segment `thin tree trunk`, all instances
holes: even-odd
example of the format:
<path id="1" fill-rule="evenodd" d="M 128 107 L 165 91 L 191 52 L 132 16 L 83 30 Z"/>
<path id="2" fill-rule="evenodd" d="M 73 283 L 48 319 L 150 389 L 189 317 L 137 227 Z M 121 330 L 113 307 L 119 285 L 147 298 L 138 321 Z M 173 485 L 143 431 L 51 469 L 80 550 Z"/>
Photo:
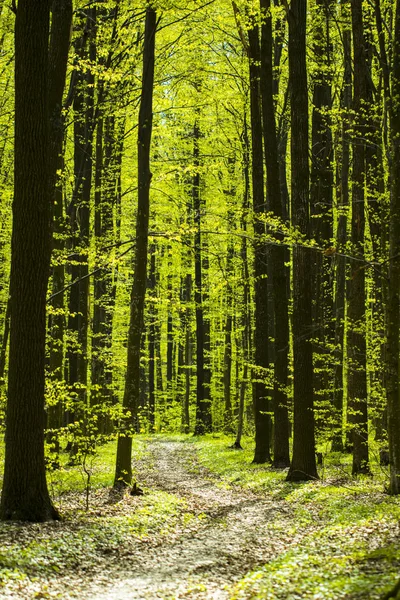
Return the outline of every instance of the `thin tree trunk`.
<path id="1" fill-rule="evenodd" d="M 390 492 L 396 495 L 400 493 L 400 423 L 399 376 L 399 338 L 400 318 L 399 309 L 400 269 L 400 174 L 398 168 L 400 161 L 400 25 L 400 0 L 396 0 L 396 7 L 393 56 L 392 93 L 391 122 L 392 138 L 391 142 L 392 148 L 393 167 L 391 171 L 392 189 L 390 208 L 389 248 L 389 272 L 387 318 L 386 378 L 387 386 L 388 420 L 389 453 L 390 465 Z"/>
<path id="2" fill-rule="evenodd" d="M 149 214 L 150 204 L 150 184 L 151 180 L 150 163 L 150 153 L 153 115 L 152 111 L 155 53 L 155 38 L 157 19 L 155 9 L 148 5 L 146 11 L 144 42 L 142 86 L 138 128 L 138 206 L 136 227 L 135 267 L 130 302 L 130 322 L 128 336 L 128 355 L 123 404 L 126 420 L 118 437 L 115 478 L 113 487 L 125 487 L 131 484 L 132 478 L 131 452 L 132 448 L 132 433 L 138 429 L 138 409 L 140 386 L 140 356 L 141 340 L 144 324 L 143 320 L 146 285 Z"/>
<path id="3" fill-rule="evenodd" d="M 246 391 L 248 383 L 248 377 L 250 357 L 251 337 L 250 296 L 250 282 L 247 240 L 246 236 L 248 215 L 250 207 L 250 143 L 247 124 L 246 115 L 244 117 L 242 140 L 243 183 L 244 187 L 243 196 L 241 227 L 243 234 L 241 245 L 241 253 L 243 284 L 243 296 L 241 320 L 241 324 L 243 328 L 242 337 L 243 369 L 240 381 L 239 400 L 239 404 L 237 424 L 237 433 L 233 448 L 242 449 L 241 440 L 243 432 L 244 423 L 245 403 Z"/>
<path id="4" fill-rule="evenodd" d="M 70 271 L 72 282 L 77 281 L 70 289 L 68 328 L 74 334 L 67 350 L 68 364 L 68 383 L 73 394 L 73 410 L 68 416 L 69 422 L 84 421 L 82 413 L 87 404 L 87 360 L 89 287 L 88 266 L 90 211 L 90 202 L 92 178 L 93 114 L 94 92 L 94 76 L 89 70 L 85 73 L 77 76 L 73 106 L 75 118 L 74 125 L 74 172 L 75 180 L 74 195 L 69 210 L 71 229 L 71 240 L 75 253 Z M 95 38 L 96 8 L 86 10 L 85 17 L 86 26 L 89 32 L 89 46 L 85 57 L 94 60 L 96 52 Z M 86 36 L 85 29 L 76 44 L 78 48 L 85 43 Z M 76 452 L 76 444 L 69 445 L 72 455 Z"/>
<path id="5" fill-rule="evenodd" d="M 148 375 L 149 397 L 149 406 L 148 415 L 151 431 L 154 431 L 155 421 L 155 389 L 156 345 L 156 323 L 155 323 L 157 316 L 156 303 L 156 247 L 155 243 L 152 243 L 149 251 L 150 261 L 150 268 L 148 281 L 149 307 L 148 347 L 149 349 L 149 371 Z"/>
<path id="6" fill-rule="evenodd" d="M 289 466 L 290 462 L 289 451 L 289 435 L 287 387 L 289 343 L 289 321 L 288 310 L 286 252 L 284 245 L 279 245 L 283 240 L 283 235 L 275 234 L 277 244 L 272 246 L 271 251 L 273 287 L 275 334 L 274 389 L 273 407 L 274 413 L 274 451 L 273 466 L 281 468 Z M 270 10 L 270 0 L 260 0 L 260 6 L 264 13 L 261 32 L 261 85 L 266 172 L 267 176 L 267 207 L 283 222 L 284 212 L 282 203 L 275 115 L 274 92 L 274 77 L 272 57 L 272 20 Z"/>
<path id="7" fill-rule="evenodd" d="M 195 267 L 195 290 L 194 294 L 195 298 L 196 314 L 196 361 L 197 375 L 196 398 L 196 408 L 195 435 L 201 435 L 207 432 L 211 431 L 211 408 L 209 398 L 209 391 L 206 387 L 208 378 L 206 373 L 207 367 L 205 363 L 206 325 L 204 315 L 204 307 L 203 298 L 204 292 L 203 285 L 202 236 L 202 231 L 200 187 L 200 158 L 199 145 L 200 131 L 198 123 L 196 120 L 193 131 L 194 147 L 193 153 L 194 171 L 192 186 L 193 207 L 195 231 L 194 253 Z"/>
<path id="8" fill-rule="evenodd" d="M 64 348 L 64 337 L 65 325 L 64 304 L 65 300 L 63 290 L 65 283 L 65 267 L 63 259 L 65 226 L 66 226 L 63 204 L 63 187 L 61 181 L 57 181 L 57 171 L 62 172 L 64 167 L 63 157 L 64 119 L 62 113 L 62 101 L 65 84 L 71 33 L 72 15 L 72 0 L 53 0 L 52 7 L 52 20 L 49 53 L 49 105 L 50 127 L 50 189 L 53 196 L 52 200 L 53 212 L 53 253 L 54 265 L 52 269 L 52 308 L 54 312 L 49 319 L 50 340 L 49 345 L 49 363 L 50 377 L 59 385 L 63 380 Z M 47 428 L 52 430 L 47 440 L 54 445 L 54 449 L 58 454 L 59 446 L 58 436 L 54 431 L 62 426 L 63 414 L 63 406 L 62 401 L 58 399 L 57 404 L 49 407 L 48 412 Z"/>
<path id="9" fill-rule="evenodd" d="M 352 257 L 349 261 L 351 273 L 349 284 L 348 318 L 349 322 L 347 348 L 348 346 L 348 400 L 349 420 L 352 426 L 351 435 L 353 450 L 352 474 L 369 473 L 368 442 L 367 384 L 366 363 L 366 339 L 364 242 L 365 218 L 364 196 L 365 174 L 364 114 L 366 97 L 366 59 L 363 27 L 362 0 L 351 0 L 354 62 L 353 107 L 355 115 L 353 145 L 352 197 L 352 214 L 351 237 Z"/>
<path id="10" fill-rule="evenodd" d="M 330 112 L 332 107 L 329 22 L 331 8 L 328 0 L 317 0 L 314 16 L 314 54 L 315 66 L 313 76 L 312 147 L 312 161 L 310 199 L 313 228 L 313 236 L 319 247 L 325 248 L 325 252 L 316 252 L 314 279 L 315 298 L 314 305 L 314 354 L 313 358 L 314 368 L 314 401 L 318 410 L 317 422 L 319 429 L 327 429 L 329 421 L 332 373 L 330 355 L 330 349 L 334 341 L 332 257 L 329 250 L 332 246 L 333 232 L 333 147 Z"/>
<path id="11" fill-rule="evenodd" d="M 255 453 L 253 462 L 260 464 L 271 461 L 270 452 L 270 410 L 269 387 L 266 382 L 269 365 L 268 348 L 268 289 L 266 244 L 264 239 L 265 233 L 265 226 L 262 217 L 266 211 L 266 205 L 264 193 L 263 159 L 262 136 L 262 122 L 260 84 L 260 60 L 259 27 L 253 23 L 248 31 L 249 41 L 250 101 L 252 152 L 252 180 L 255 240 L 254 249 L 254 281 L 255 327 L 254 339 L 255 355 L 255 369 L 253 375 L 253 393 L 255 417 Z"/>
<path id="12" fill-rule="evenodd" d="M 336 236 L 336 244 L 337 254 L 335 258 L 336 267 L 334 312 L 335 316 L 335 339 L 333 392 L 334 428 L 332 446 L 332 451 L 343 451 L 343 407 L 344 375 L 343 371 L 344 357 L 344 328 L 346 284 L 346 259 L 343 255 L 346 249 L 347 233 L 347 211 L 349 204 L 349 178 L 350 156 L 349 123 L 349 111 L 351 107 L 352 96 L 351 45 L 351 32 L 346 26 L 343 31 L 344 71 L 344 77 L 341 104 L 343 114 L 341 128 L 341 156 L 338 189 L 338 220 Z M 342 4 L 342 15 L 344 16 L 344 8 Z"/>

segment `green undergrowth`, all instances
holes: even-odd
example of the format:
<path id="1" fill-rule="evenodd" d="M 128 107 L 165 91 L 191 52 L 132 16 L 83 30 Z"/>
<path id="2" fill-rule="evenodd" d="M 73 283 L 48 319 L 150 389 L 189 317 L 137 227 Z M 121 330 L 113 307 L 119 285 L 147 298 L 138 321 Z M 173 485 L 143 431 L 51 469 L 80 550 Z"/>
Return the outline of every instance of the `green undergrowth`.
<path id="1" fill-rule="evenodd" d="M 362 599 L 380 599 L 399 577 L 400 563 L 400 549 L 397 540 L 393 534 L 396 524 L 391 517 L 361 520 L 353 526 L 327 526 L 305 534 L 304 540 L 293 548 L 283 553 L 266 565 L 245 576 L 235 587 L 230 600 L 253 599 L 272 600 L 283 599 L 288 600 L 307 599 L 311 600 Z"/>
<path id="2" fill-rule="evenodd" d="M 120 560 L 129 560 L 129 556 L 140 555 L 141 544 L 161 543 L 163 539 L 177 531 L 194 527 L 197 516 L 188 510 L 184 499 L 162 491 L 145 489 L 143 496 L 130 496 L 129 491 L 117 492 L 112 490 L 116 448 L 114 442 L 99 447 L 87 466 L 91 471 L 88 508 L 86 510 L 86 496 L 87 476 L 80 465 L 68 466 L 68 456 L 61 456 L 61 468 L 48 473 L 49 486 L 53 500 L 62 515 L 61 522 L 34 524 L 0 522 L 0 598 L 16 597 L 27 598 L 64 597 L 65 589 L 75 577 L 79 580 L 93 572 L 118 566 Z M 133 463 L 140 459 L 146 459 L 146 445 L 139 435 L 133 442 Z M 47 588 L 48 581 L 55 594 L 48 595 Z M 60 587 L 57 595 L 57 580 Z"/>
<path id="3" fill-rule="evenodd" d="M 104 560 L 109 568 L 114 562 L 140 552 L 140 544 L 147 542 L 156 536 L 161 539 L 174 531 L 178 524 L 188 525 L 194 516 L 185 511 L 185 502 L 170 494 L 159 491 L 148 492 L 144 496 L 133 498 L 126 494 L 122 497 L 110 494 L 109 490 L 94 492 L 93 508 L 88 511 L 79 510 L 71 498 L 64 514 L 64 520 L 58 523 L 36 524 L 0 523 L 0 590 L 11 582 L 26 579 L 33 581 L 38 578 L 50 578 L 60 574 L 87 572 L 99 567 Z"/>
<path id="4" fill-rule="evenodd" d="M 292 518 L 278 525 L 271 535 L 279 535 L 283 527 L 289 538 L 281 547 L 281 551 L 267 564 L 246 575 L 234 588 L 231 599 L 290 600 L 378 599 L 393 586 L 400 573 L 400 546 L 399 541 L 400 499 L 386 495 L 387 473 L 377 465 L 372 464 L 373 477 L 352 477 L 349 456 L 334 454 L 324 457 L 325 464 L 320 473 L 320 481 L 294 484 L 285 481 L 286 471 L 272 469 L 267 465 L 251 465 L 254 448 L 252 440 L 243 440 L 244 451 L 230 448 L 231 440 L 225 436 L 211 437 L 196 440 L 200 464 L 219 477 L 220 484 L 258 493 L 271 499 L 278 506 L 284 504 L 292 512 Z"/>
<path id="5" fill-rule="evenodd" d="M 254 442 L 249 437 L 243 440 L 243 450 L 232 450 L 232 438 L 222 436 L 160 436 L 135 436 L 133 440 L 133 467 L 140 460 L 147 470 L 154 468 L 148 446 L 156 442 L 173 441 L 181 448 L 176 456 L 193 476 L 212 479 L 217 487 L 235 489 L 246 496 L 256 494 L 265 500 L 275 519 L 268 518 L 274 553 L 267 564 L 261 564 L 238 581 L 230 593 L 231 600 L 336 600 L 379 600 L 393 585 L 400 575 L 400 546 L 399 541 L 400 499 L 385 494 L 386 474 L 375 464 L 372 477 L 352 478 L 349 456 L 343 455 L 328 455 L 319 481 L 297 484 L 285 482 L 285 471 L 272 469 L 269 465 L 252 465 Z M 93 456 L 87 458 L 86 465 L 68 466 L 68 455 L 62 455 L 61 468 L 47 473 L 53 500 L 63 516 L 62 522 L 38 524 L 0 523 L 0 598 L 28 598 L 67 597 L 64 590 L 73 585 L 74 577 L 81 581 L 94 574 L 113 568 L 117 571 L 141 555 L 142 543 L 146 547 L 179 537 L 183 531 L 190 531 L 194 536 L 204 515 L 191 512 L 185 499 L 163 491 L 144 488 L 144 496 L 115 493 L 111 490 L 115 460 L 115 441 L 97 448 Z"/>
<path id="6" fill-rule="evenodd" d="M 81 457 L 71 466 L 69 454 L 65 452 L 60 453 L 60 468 L 47 470 L 47 477 L 49 489 L 52 497 L 56 501 L 62 501 L 62 496 L 70 492 L 83 492 L 87 487 L 89 478 L 89 485 L 91 490 L 112 486 L 114 474 L 117 443 L 113 440 L 104 445 L 100 445 L 94 450 L 93 454 L 89 454 L 85 457 Z M 132 447 L 133 464 L 138 460 L 143 458 L 145 451 L 145 447 L 139 438 L 133 438 Z"/>

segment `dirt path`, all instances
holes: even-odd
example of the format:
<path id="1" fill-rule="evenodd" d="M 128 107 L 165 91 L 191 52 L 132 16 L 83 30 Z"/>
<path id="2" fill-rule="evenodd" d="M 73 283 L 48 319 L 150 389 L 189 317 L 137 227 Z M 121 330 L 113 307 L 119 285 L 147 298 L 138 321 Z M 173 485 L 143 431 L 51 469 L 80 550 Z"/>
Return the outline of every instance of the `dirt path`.
<path id="1" fill-rule="evenodd" d="M 184 498 L 188 509 L 202 516 L 197 522 L 196 529 L 182 530 L 159 546 L 145 545 L 138 550 L 138 554 L 130 557 L 129 566 L 121 564 L 123 571 L 115 581 L 105 586 L 103 580 L 101 592 L 90 591 L 85 598 L 92 600 L 120 600 L 154 598 L 170 599 L 187 598 L 206 599 L 229 599 L 229 588 L 249 570 L 268 561 L 286 548 L 300 541 L 286 532 L 293 519 L 290 507 L 283 501 L 271 500 L 250 493 L 223 488 L 219 480 L 197 464 L 194 446 L 182 442 L 152 441 L 149 446 L 151 469 L 148 456 L 138 468 L 139 481 L 149 487 L 155 487 Z"/>

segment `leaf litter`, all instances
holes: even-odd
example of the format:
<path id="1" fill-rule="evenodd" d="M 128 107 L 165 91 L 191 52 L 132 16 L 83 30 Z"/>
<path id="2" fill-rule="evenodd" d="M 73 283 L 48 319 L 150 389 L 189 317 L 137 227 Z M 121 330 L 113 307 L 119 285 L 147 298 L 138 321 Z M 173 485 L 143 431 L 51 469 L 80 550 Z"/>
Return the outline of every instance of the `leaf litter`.
<path id="1" fill-rule="evenodd" d="M 93 491 L 90 511 L 83 512 L 81 494 L 69 494 L 63 498 L 64 521 L 58 523 L 34 524 L 4 523 L 0 525 L 0 598 L 52 598 L 92 600 L 126 600 L 161 598 L 165 600 L 253 598 L 288 600 L 298 598 L 322 599 L 337 598 L 380 598 L 383 589 L 390 587 L 393 569 L 400 568 L 399 531 L 385 515 L 385 499 L 381 497 L 382 517 L 377 520 L 367 518 L 346 526 L 331 519 L 322 503 L 292 499 L 230 485 L 199 462 L 194 444 L 155 438 L 148 441 L 147 454 L 136 463 L 137 477 L 145 492 L 144 496 L 119 495 L 106 488 Z M 364 582 L 369 582 L 368 595 L 361 595 L 365 586 L 356 583 L 349 585 L 355 573 Z M 333 584 L 325 574 L 327 562 L 331 565 Z"/>

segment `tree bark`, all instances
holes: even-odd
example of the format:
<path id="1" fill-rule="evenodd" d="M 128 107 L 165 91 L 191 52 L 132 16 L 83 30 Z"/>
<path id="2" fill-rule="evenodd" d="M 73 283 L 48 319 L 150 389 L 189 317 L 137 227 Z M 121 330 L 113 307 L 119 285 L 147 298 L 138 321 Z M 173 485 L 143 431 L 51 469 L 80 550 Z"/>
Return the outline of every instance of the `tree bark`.
<path id="1" fill-rule="evenodd" d="M 64 311 L 64 304 L 65 300 L 63 290 L 65 283 L 65 268 L 63 254 L 65 246 L 64 238 L 66 225 L 63 204 L 63 189 L 62 182 L 57 179 L 57 170 L 62 172 L 64 165 L 63 157 L 64 121 L 62 110 L 63 93 L 65 85 L 72 24 L 72 0 L 53 0 L 52 9 L 52 20 L 49 53 L 49 106 L 50 128 L 50 170 L 49 175 L 52 205 L 53 209 L 53 259 L 54 263 L 52 269 L 52 308 L 54 312 L 49 319 L 50 340 L 49 345 L 49 364 L 50 376 L 59 386 L 63 381 L 65 316 Z M 60 399 L 57 404 L 48 408 L 47 428 L 53 431 L 48 436 L 48 441 L 53 444 L 54 450 L 58 453 L 59 445 L 58 437 L 54 430 L 62 427 L 63 413 L 63 406 Z"/>
<path id="2" fill-rule="evenodd" d="M 130 322 L 128 336 L 128 355 L 123 404 L 126 420 L 118 439 L 114 487 L 125 487 L 131 484 L 132 478 L 131 452 L 132 448 L 132 433 L 138 429 L 138 409 L 140 386 L 140 355 L 141 341 L 144 324 L 143 314 L 146 288 L 148 235 L 150 200 L 150 184 L 151 180 L 150 163 L 150 153 L 153 115 L 152 111 L 155 55 L 155 38 L 157 23 L 156 11 L 148 3 L 146 11 L 144 42 L 142 85 L 138 130 L 138 205 L 136 225 L 136 240 L 134 278 L 130 301 Z"/>
<path id="3" fill-rule="evenodd" d="M 349 420 L 351 424 L 351 438 L 353 449 L 353 462 L 352 471 L 354 475 L 369 472 L 368 443 L 367 384 L 366 363 L 366 338 L 365 291 L 364 235 L 365 229 L 365 199 L 364 195 L 365 175 L 365 128 L 366 76 L 366 60 L 363 25 L 362 0 L 351 0 L 354 63 L 353 96 L 353 108 L 355 116 L 353 143 L 352 201 L 351 248 L 350 268 L 351 272 L 349 286 L 348 318 L 349 322 L 347 348 L 348 346 L 348 398 Z"/>
<path id="4" fill-rule="evenodd" d="M 206 389 L 208 379 L 205 353 L 206 335 L 206 325 L 204 315 L 204 306 L 203 273 L 204 265 L 202 259 L 202 221 L 201 217 L 202 211 L 200 193 L 200 174 L 199 170 L 200 164 L 200 153 L 199 149 L 200 129 L 196 120 L 193 132 L 194 148 L 193 153 L 194 171 L 192 186 L 193 208 L 195 232 L 194 250 L 195 272 L 195 288 L 194 295 L 195 299 L 196 325 L 196 364 L 197 374 L 196 397 L 196 417 L 194 435 L 201 435 L 212 430 L 211 407 L 209 397 L 209 389 Z"/>
<path id="5" fill-rule="evenodd" d="M 343 112 L 341 128 L 341 154 L 339 164 L 337 201 L 339 210 L 336 237 L 336 244 L 337 254 L 335 258 L 335 299 L 334 306 L 335 328 L 334 372 L 333 385 L 334 427 L 332 445 L 332 451 L 343 451 L 343 424 L 344 360 L 344 328 L 346 285 L 346 259 L 343 255 L 346 249 L 347 233 L 347 212 L 349 205 L 349 178 L 350 156 L 349 123 L 349 111 L 351 107 L 352 95 L 351 46 L 351 32 L 347 26 L 343 31 L 344 75 L 343 86 L 341 98 L 341 107 Z M 345 19 L 344 5 L 342 3 L 342 14 Z"/>
<path id="6" fill-rule="evenodd" d="M 0 518 L 4 520 L 43 521 L 55 519 L 58 515 L 51 502 L 47 488 L 44 455 L 44 433 L 45 415 L 44 410 L 46 303 L 46 294 L 49 274 L 51 247 L 51 208 L 49 186 L 48 46 L 49 26 L 49 4 L 40 0 L 19 0 L 15 26 L 15 132 L 14 187 L 11 274 L 10 281 L 11 311 L 10 353 L 4 478 L 0 509 Z"/>
<path id="7" fill-rule="evenodd" d="M 396 495 L 400 493 L 400 418 L 399 377 L 399 331 L 400 323 L 399 304 L 400 274 L 400 174 L 398 168 L 400 161 L 400 25 L 400 0 L 396 0 L 396 6 L 393 57 L 392 90 L 391 122 L 392 136 L 391 142 L 393 159 L 391 172 L 392 182 L 392 190 L 390 206 L 389 245 L 389 272 L 387 318 L 386 378 L 387 386 L 388 422 L 389 456 L 390 464 L 390 492 Z"/>
<path id="8" fill-rule="evenodd" d="M 313 287 L 312 254 L 313 250 L 306 247 L 300 242 L 293 249 L 293 301 L 294 413 L 293 448 L 292 462 L 287 477 L 288 481 L 310 480 L 318 478 L 315 456 L 315 445 L 313 397 L 312 330 L 312 291 Z M 291 91 L 291 177 L 292 224 L 306 239 L 310 239 L 309 198 L 308 124 L 308 99 L 306 57 L 306 24 L 307 4 L 306 0 L 292 0 L 289 15 L 289 72 Z"/>
<path id="9" fill-rule="evenodd" d="M 333 232 L 333 145 L 331 123 L 332 95 L 331 90 L 331 69 L 329 20 L 330 16 L 330 0 L 318 0 L 313 13 L 314 31 L 313 45 L 314 55 L 312 127 L 312 161 L 310 199 L 313 237 L 320 248 L 325 248 L 326 252 L 316 252 L 314 279 L 315 298 L 313 308 L 314 316 L 314 351 L 313 355 L 314 373 L 314 400 L 317 411 L 317 425 L 320 430 L 328 430 L 331 410 L 331 385 L 333 373 L 331 366 L 330 349 L 334 341 L 332 258 L 328 251 L 332 246 Z"/>
<path id="10" fill-rule="evenodd" d="M 277 244 L 271 247 L 273 289 L 275 336 L 274 389 L 273 405 L 274 417 L 274 451 L 273 466 L 280 468 L 286 467 L 290 465 L 289 448 L 289 435 L 287 387 L 288 380 L 289 328 L 287 285 L 286 249 L 283 244 L 283 234 L 275 234 Z M 267 207 L 279 220 L 283 222 L 284 212 L 282 203 L 275 115 L 274 90 L 275 86 L 272 51 L 272 19 L 270 11 L 271 7 L 270 0 L 260 0 L 260 5 L 263 12 L 263 18 L 261 30 L 261 83 L 262 105 L 265 157 L 267 180 Z"/>
<path id="11" fill-rule="evenodd" d="M 264 190 L 262 131 L 262 120 L 260 86 L 260 55 L 259 29 L 257 25 L 252 23 L 248 32 L 249 42 L 250 97 L 252 170 L 252 181 L 255 241 L 254 248 L 254 291 L 255 313 L 255 328 L 254 339 L 255 355 L 254 360 L 256 367 L 253 374 L 253 393 L 255 417 L 255 453 L 253 462 L 260 464 L 271 461 L 270 450 L 270 429 L 271 419 L 269 414 L 270 408 L 269 387 L 266 382 L 269 365 L 268 346 L 268 294 L 267 255 L 265 237 L 265 225 L 262 217 L 266 211 L 266 206 Z"/>

